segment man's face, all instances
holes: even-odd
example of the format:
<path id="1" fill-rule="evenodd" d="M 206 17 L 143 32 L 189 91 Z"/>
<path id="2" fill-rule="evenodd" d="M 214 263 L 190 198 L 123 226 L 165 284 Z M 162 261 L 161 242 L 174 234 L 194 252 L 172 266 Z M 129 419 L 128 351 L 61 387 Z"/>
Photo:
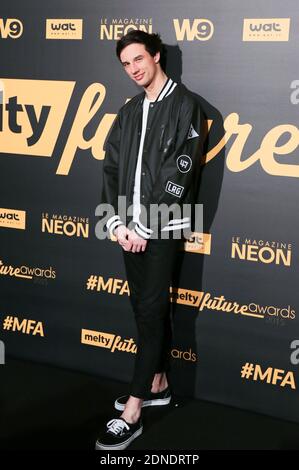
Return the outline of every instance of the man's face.
<path id="1" fill-rule="evenodd" d="M 122 51 L 120 57 L 122 63 L 125 70 L 131 79 L 141 86 L 145 87 L 149 85 L 152 81 L 156 74 L 158 69 L 158 63 L 160 56 L 159 52 L 153 57 L 146 50 L 144 44 L 133 43 L 125 47 Z"/>

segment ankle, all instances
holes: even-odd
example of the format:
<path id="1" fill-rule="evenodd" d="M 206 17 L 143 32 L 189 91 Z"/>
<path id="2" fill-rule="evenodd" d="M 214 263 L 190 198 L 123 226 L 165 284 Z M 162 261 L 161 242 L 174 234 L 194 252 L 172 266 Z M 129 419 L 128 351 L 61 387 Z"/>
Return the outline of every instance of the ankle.
<path id="1" fill-rule="evenodd" d="M 163 386 L 158 387 L 158 386 L 156 387 L 152 386 L 151 393 L 160 393 L 167 389 L 168 387 L 168 385 L 165 386 L 161 387 Z"/>
<path id="2" fill-rule="evenodd" d="M 141 414 L 141 411 L 132 412 L 124 410 L 124 411 L 120 417 L 124 419 L 127 423 L 131 424 L 135 424 L 139 419 Z"/>
<path id="3" fill-rule="evenodd" d="M 121 416 L 121 418 L 125 419 L 128 423 L 136 423 L 140 417 L 143 400 L 135 397 L 130 396 L 125 406 L 125 408 Z"/>
<path id="4" fill-rule="evenodd" d="M 167 387 L 168 389 L 168 382 L 166 376 L 166 375 L 163 376 L 158 378 L 154 380 L 152 384 L 151 391 L 153 393 L 158 393 L 164 391 Z"/>

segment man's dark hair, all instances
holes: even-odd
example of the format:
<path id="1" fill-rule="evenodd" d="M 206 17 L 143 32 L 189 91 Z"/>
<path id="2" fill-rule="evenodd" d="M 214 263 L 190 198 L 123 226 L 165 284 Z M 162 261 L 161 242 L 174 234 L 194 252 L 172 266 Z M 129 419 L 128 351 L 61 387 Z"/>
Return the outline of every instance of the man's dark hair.
<path id="1" fill-rule="evenodd" d="M 122 50 L 129 45 L 135 43 L 144 44 L 145 48 L 150 55 L 154 57 L 157 52 L 160 52 L 160 64 L 163 70 L 165 70 L 166 62 L 166 50 L 164 45 L 158 33 L 153 33 L 151 34 L 141 30 L 131 30 L 125 35 L 117 41 L 116 49 L 116 53 L 119 60 L 120 60 L 120 55 Z"/>

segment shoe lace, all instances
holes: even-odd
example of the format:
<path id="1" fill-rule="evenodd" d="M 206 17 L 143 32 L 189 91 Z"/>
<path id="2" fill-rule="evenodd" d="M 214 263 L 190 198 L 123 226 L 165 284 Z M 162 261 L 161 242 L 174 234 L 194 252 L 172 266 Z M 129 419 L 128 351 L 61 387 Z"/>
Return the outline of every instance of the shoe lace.
<path id="1" fill-rule="evenodd" d="M 124 420 L 120 419 L 112 419 L 107 423 L 107 427 L 110 432 L 116 435 L 123 432 L 123 431 L 125 427 L 128 431 L 130 429 L 126 422 Z"/>

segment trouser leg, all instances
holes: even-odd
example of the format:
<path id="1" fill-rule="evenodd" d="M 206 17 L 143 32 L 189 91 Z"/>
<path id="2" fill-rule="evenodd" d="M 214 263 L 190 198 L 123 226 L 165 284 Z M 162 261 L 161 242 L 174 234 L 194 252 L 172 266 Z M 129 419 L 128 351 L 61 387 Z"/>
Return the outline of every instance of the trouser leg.
<path id="1" fill-rule="evenodd" d="M 130 290 L 130 299 L 134 311 L 138 334 L 137 349 L 134 371 L 130 394 L 136 397 L 143 398 L 150 392 L 152 383 L 155 373 L 163 372 L 168 368 L 172 333 L 171 322 L 169 292 L 179 244 L 179 240 L 150 240 L 145 251 L 140 253 L 123 252 L 128 282 Z"/>

